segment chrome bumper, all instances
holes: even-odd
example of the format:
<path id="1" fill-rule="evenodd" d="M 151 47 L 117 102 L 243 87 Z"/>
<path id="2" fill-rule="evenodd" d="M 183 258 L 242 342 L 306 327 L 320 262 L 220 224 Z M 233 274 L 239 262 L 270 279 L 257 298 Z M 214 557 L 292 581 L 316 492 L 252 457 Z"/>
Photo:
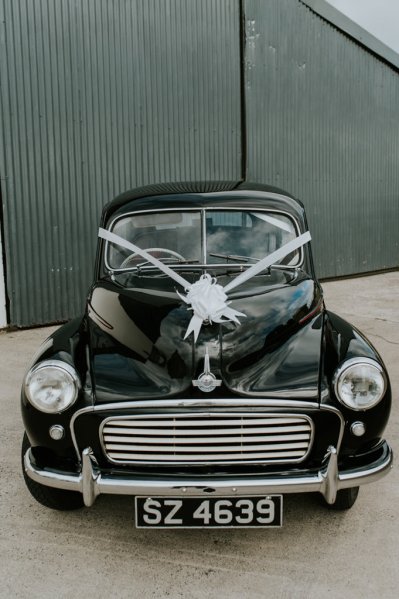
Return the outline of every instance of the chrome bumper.
<path id="1" fill-rule="evenodd" d="M 363 467 L 339 472 L 336 447 L 330 447 L 327 465 L 317 473 L 304 475 L 286 473 L 274 476 L 222 477 L 176 479 L 171 478 L 161 479 L 132 476 L 120 476 L 102 473 L 98 467 L 90 448 L 86 448 L 82 454 L 82 468 L 80 473 L 67 473 L 51 469 L 37 467 L 30 448 L 24 456 L 24 465 L 27 475 L 36 482 L 46 486 L 72 491 L 82 492 L 85 506 L 91 506 L 99 494 L 109 494 L 155 496 L 213 495 L 218 496 L 247 495 L 265 495 L 275 493 L 293 493 L 320 492 L 329 504 L 334 503 L 338 490 L 357 486 L 377 480 L 389 472 L 392 466 L 393 456 L 390 446 L 384 441 L 383 454 L 379 459 Z"/>

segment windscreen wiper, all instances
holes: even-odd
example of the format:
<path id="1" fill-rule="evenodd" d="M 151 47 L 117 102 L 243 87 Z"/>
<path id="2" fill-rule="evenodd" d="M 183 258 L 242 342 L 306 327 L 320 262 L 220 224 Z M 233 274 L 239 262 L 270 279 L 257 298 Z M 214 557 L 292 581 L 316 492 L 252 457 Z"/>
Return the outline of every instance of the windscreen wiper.
<path id="1" fill-rule="evenodd" d="M 209 253 L 210 256 L 230 260 L 242 262 L 247 262 L 251 260 L 252 260 L 258 263 L 259 259 L 252 257 L 237 255 L 232 254 L 214 253 Z"/>
<path id="2" fill-rule="evenodd" d="M 199 262 L 199 260 L 197 259 L 185 260 L 175 258 L 171 258 L 168 257 L 164 258 L 158 258 L 158 260 L 164 263 L 175 264 L 181 265 L 182 264 L 195 264 Z M 152 265 L 150 261 L 144 261 L 134 266 L 133 268 L 137 268 L 139 269 L 150 264 L 155 268 L 157 268 L 153 265 Z"/>

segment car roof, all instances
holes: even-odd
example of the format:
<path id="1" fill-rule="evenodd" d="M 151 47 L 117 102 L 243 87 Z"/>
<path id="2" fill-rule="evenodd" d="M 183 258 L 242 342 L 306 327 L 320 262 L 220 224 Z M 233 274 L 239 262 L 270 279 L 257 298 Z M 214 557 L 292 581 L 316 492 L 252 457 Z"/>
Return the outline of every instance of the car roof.
<path id="1" fill-rule="evenodd" d="M 155 184 L 129 190 L 119 195 L 104 207 L 101 220 L 103 226 L 113 217 L 119 216 L 125 212 L 145 210 L 155 210 L 167 207 L 182 209 L 189 206 L 193 207 L 198 206 L 202 207 L 211 204 L 215 207 L 229 206 L 255 208 L 263 208 L 268 195 L 272 203 L 269 208 L 280 208 L 293 212 L 298 216 L 303 214 L 303 204 L 285 191 L 274 186 L 246 181 L 201 181 L 199 182 L 179 182 Z"/>

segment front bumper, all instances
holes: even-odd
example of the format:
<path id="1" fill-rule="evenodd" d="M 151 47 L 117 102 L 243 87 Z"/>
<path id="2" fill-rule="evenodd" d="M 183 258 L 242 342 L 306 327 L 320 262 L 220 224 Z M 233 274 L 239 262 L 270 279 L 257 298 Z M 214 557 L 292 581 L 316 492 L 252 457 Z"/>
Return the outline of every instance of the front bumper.
<path id="1" fill-rule="evenodd" d="M 151 477 L 139 477 L 131 475 L 120 475 L 104 473 L 99 468 L 90 448 L 86 448 L 82 454 L 82 467 L 80 473 L 68 473 L 48 468 L 39 468 L 35 462 L 30 448 L 24 456 L 24 465 L 27 475 L 36 482 L 49 487 L 81 492 L 86 506 L 91 506 L 99 494 L 158 496 L 173 496 L 206 495 L 221 496 L 244 495 L 266 495 L 274 493 L 297 493 L 318 492 L 323 495 L 327 503 L 333 504 L 340 489 L 355 487 L 377 480 L 389 472 L 392 466 L 393 456 L 390 446 L 384 441 L 378 456 L 373 461 L 361 467 L 339 471 L 336 447 L 330 446 L 328 460 L 325 467 L 316 473 L 300 474 L 287 472 L 270 475 L 256 475 L 244 477 L 188 477 L 183 479 L 170 477 L 166 479 Z"/>

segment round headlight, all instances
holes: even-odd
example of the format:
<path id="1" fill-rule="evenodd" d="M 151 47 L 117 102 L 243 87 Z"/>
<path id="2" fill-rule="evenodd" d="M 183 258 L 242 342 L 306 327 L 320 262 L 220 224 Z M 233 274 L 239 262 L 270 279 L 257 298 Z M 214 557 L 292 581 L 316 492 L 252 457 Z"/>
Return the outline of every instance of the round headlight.
<path id="1" fill-rule="evenodd" d="M 24 385 L 26 395 L 31 404 L 40 411 L 48 413 L 58 413 L 63 411 L 70 407 L 76 400 L 80 386 L 79 378 L 74 368 L 65 362 L 58 360 L 46 360 L 34 366 L 26 375 Z"/>
<path id="2" fill-rule="evenodd" d="M 354 358 L 348 360 L 338 367 L 334 375 L 333 382 L 336 395 L 340 402 L 346 406 L 354 410 L 366 410 L 372 408 L 380 401 L 384 394 L 386 389 L 386 378 L 382 368 L 376 361 L 366 358 Z"/>

